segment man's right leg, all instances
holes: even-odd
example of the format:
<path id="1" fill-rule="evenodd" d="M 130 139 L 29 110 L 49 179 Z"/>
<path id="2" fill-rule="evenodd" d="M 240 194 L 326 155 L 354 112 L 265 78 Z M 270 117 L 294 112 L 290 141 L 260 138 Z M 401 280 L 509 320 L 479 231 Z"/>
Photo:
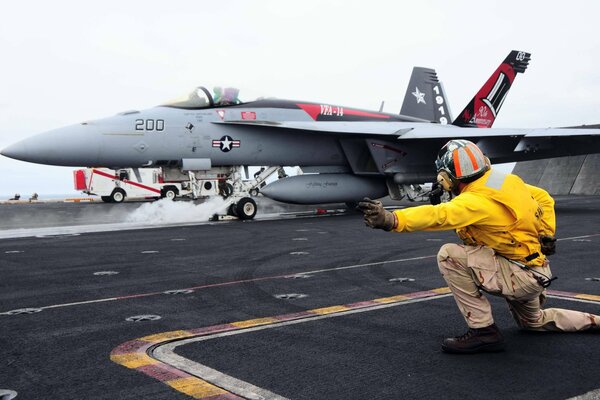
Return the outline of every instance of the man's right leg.
<path id="1" fill-rule="evenodd" d="M 453 294 L 456 302 L 469 328 L 467 334 L 453 338 L 448 338 L 443 341 L 442 348 L 445 352 L 460 353 L 471 353 L 487 351 L 499 351 L 503 349 L 504 342 L 502 336 L 493 321 L 490 303 L 479 291 L 482 287 L 491 292 L 499 292 L 496 275 L 497 265 L 493 250 L 483 247 L 467 247 L 456 244 L 445 244 L 440 250 L 437 257 L 439 269 Z M 469 264 L 477 265 L 476 272 Z"/>

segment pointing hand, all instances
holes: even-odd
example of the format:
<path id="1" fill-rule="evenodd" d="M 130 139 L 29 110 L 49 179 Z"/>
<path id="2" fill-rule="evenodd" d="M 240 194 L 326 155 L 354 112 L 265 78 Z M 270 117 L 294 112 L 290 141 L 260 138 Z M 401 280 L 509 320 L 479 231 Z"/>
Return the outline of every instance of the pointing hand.
<path id="1" fill-rule="evenodd" d="M 397 226 L 396 216 L 392 213 L 385 210 L 381 202 L 368 198 L 364 198 L 362 202 L 359 203 L 357 210 L 363 213 L 365 224 L 370 227 L 376 229 L 382 229 L 388 231 L 390 231 Z"/>

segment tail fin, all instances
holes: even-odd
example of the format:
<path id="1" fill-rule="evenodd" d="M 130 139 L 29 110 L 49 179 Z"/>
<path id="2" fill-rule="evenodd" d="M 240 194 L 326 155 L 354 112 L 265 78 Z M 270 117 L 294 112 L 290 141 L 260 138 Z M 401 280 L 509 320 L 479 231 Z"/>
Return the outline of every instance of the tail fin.
<path id="1" fill-rule="evenodd" d="M 488 128 L 492 126 L 497 116 L 517 73 L 523 73 L 527 69 L 530 59 L 531 54 L 526 52 L 513 50 L 509 54 L 474 97 L 463 111 L 461 112 L 453 123 L 453 125 L 464 127 L 471 127 Z"/>
<path id="2" fill-rule="evenodd" d="M 443 88 L 442 83 L 439 81 L 435 70 L 421 67 L 414 67 L 409 84 L 404 99 L 400 114 L 403 115 L 446 124 L 452 120 L 447 100 Z"/>

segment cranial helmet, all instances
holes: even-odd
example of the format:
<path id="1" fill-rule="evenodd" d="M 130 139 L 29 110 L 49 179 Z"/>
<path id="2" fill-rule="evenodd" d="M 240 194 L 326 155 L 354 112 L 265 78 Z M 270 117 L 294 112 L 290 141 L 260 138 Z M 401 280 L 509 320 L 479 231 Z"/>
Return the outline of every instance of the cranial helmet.
<path id="1" fill-rule="evenodd" d="M 439 150 L 437 161 L 435 162 L 438 174 L 438 181 L 445 190 L 456 192 L 458 188 L 457 182 L 469 183 L 475 180 L 484 174 L 490 168 L 490 164 L 489 160 L 475 144 L 467 140 L 451 140 Z"/>

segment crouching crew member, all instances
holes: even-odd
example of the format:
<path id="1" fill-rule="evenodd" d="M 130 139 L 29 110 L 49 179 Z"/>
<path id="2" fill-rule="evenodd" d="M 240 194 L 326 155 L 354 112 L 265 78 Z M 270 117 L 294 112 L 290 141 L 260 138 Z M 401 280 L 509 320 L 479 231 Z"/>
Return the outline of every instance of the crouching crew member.
<path id="1" fill-rule="evenodd" d="M 545 290 L 553 279 L 546 256 L 555 253 L 555 221 L 554 202 L 547 192 L 537 187 L 525 184 L 517 175 L 503 173 L 491 168 L 489 160 L 475 144 L 466 140 L 451 140 L 440 150 L 436 163 L 439 185 L 456 196 L 449 202 L 436 205 L 426 205 L 388 212 L 382 206 L 381 202 L 366 199 L 358 205 L 368 226 L 395 232 L 455 230 L 463 244 L 448 243 L 442 246 L 437 256 L 438 265 L 469 328 L 464 335 L 443 340 L 443 351 L 454 353 L 471 353 L 503 350 L 504 340 L 493 319 L 490 304 L 482 292 L 505 298 L 516 322 L 523 329 L 542 331 L 579 331 L 599 327 L 600 317 L 588 313 L 555 308 L 541 309 L 545 299 Z"/>

